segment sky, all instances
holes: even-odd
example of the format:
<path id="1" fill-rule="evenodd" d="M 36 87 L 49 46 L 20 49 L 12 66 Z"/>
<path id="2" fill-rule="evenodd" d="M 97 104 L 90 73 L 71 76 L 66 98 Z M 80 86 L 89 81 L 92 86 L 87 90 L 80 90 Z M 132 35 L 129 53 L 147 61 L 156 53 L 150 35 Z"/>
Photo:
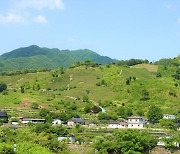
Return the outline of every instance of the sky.
<path id="1" fill-rule="evenodd" d="M 89 49 L 94 51 L 101 55 L 107 56 L 120 60 L 133 58 L 148 59 L 152 61 L 164 58 L 169 58 L 177 56 L 180 54 L 180 0 L 0 0 L 0 54 L 7 52 L 20 47 L 25 47 L 31 45 L 36 45 L 43 47 L 75 50 L 78 49 Z"/>

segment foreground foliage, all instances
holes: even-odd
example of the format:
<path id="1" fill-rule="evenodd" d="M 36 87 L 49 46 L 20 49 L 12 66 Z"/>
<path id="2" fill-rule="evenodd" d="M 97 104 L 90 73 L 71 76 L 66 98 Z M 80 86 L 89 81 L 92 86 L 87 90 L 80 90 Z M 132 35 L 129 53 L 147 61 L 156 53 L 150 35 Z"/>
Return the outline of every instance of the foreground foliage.
<path id="1" fill-rule="evenodd" d="M 99 153 L 105 154 L 112 153 L 124 154 L 137 153 L 145 153 L 155 147 L 157 143 L 157 139 L 146 132 L 142 132 L 133 130 L 128 130 L 124 131 L 118 131 L 112 135 L 101 136 L 97 136 L 94 141 L 94 147 L 98 152 Z"/>

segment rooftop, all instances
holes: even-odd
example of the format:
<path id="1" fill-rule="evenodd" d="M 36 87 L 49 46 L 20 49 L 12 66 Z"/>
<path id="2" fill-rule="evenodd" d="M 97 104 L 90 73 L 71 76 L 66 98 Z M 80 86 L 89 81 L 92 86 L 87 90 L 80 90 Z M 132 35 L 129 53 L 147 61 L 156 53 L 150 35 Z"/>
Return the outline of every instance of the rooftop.
<path id="1" fill-rule="evenodd" d="M 78 123 L 85 122 L 80 118 L 72 118 L 68 121 L 78 122 L 76 123 L 80 122 Z"/>
<path id="2" fill-rule="evenodd" d="M 24 118 L 21 120 L 26 121 L 45 121 L 45 119 L 41 119 L 29 118 Z"/>
<path id="3" fill-rule="evenodd" d="M 132 116 L 127 119 L 143 119 L 143 117 L 137 116 Z"/>
<path id="4" fill-rule="evenodd" d="M 0 117 L 7 117 L 8 116 L 6 112 L 2 111 L 0 113 Z"/>
<path id="5" fill-rule="evenodd" d="M 116 124 L 123 125 L 127 125 L 127 123 L 125 122 L 113 121 L 114 122 L 110 122 L 110 124 Z"/>

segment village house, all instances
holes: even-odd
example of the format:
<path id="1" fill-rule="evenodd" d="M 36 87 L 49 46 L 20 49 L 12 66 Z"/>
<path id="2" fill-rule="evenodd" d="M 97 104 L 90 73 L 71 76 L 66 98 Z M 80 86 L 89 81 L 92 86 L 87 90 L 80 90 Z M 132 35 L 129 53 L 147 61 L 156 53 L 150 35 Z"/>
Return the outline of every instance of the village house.
<path id="1" fill-rule="evenodd" d="M 59 138 L 58 136 L 58 141 L 62 141 L 69 140 L 71 144 L 72 143 L 75 142 L 75 137 L 73 136 L 68 137 L 64 136 L 62 137 L 61 135 Z"/>
<path id="2" fill-rule="evenodd" d="M 45 119 L 41 119 L 29 118 L 19 118 L 20 120 L 23 124 L 34 123 L 45 123 Z"/>
<path id="3" fill-rule="evenodd" d="M 86 122 L 80 118 L 72 118 L 69 120 L 68 121 L 67 125 L 69 126 L 73 126 L 77 124 L 84 124 Z"/>
<path id="4" fill-rule="evenodd" d="M 172 119 L 170 120 L 176 119 L 176 116 L 174 115 L 164 114 L 163 117 L 163 119 Z"/>
<path id="5" fill-rule="evenodd" d="M 59 119 L 53 119 L 52 124 L 55 125 L 61 125 L 62 123 L 63 122 Z"/>
<path id="6" fill-rule="evenodd" d="M 125 128 L 129 125 L 125 122 L 120 122 L 117 121 L 109 123 L 108 128 Z"/>
<path id="7" fill-rule="evenodd" d="M 6 112 L 2 111 L 0 113 L 0 122 L 5 123 L 9 122 L 8 121 L 8 116 Z"/>
<path id="8" fill-rule="evenodd" d="M 133 117 L 129 117 L 128 120 L 128 128 L 137 129 L 142 129 L 144 127 L 145 123 L 145 119 L 141 117 L 137 116 L 131 116 Z"/>

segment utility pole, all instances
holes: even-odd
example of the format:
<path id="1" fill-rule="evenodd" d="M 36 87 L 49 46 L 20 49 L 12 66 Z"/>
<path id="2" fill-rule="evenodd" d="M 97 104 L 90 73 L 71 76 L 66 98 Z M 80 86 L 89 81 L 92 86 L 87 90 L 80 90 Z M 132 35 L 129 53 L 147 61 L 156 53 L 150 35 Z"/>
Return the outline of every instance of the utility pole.
<path id="1" fill-rule="evenodd" d="M 16 150 L 17 146 L 16 143 L 15 145 L 14 143 L 14 152 L 16 152 L 17 148 Z"/>

